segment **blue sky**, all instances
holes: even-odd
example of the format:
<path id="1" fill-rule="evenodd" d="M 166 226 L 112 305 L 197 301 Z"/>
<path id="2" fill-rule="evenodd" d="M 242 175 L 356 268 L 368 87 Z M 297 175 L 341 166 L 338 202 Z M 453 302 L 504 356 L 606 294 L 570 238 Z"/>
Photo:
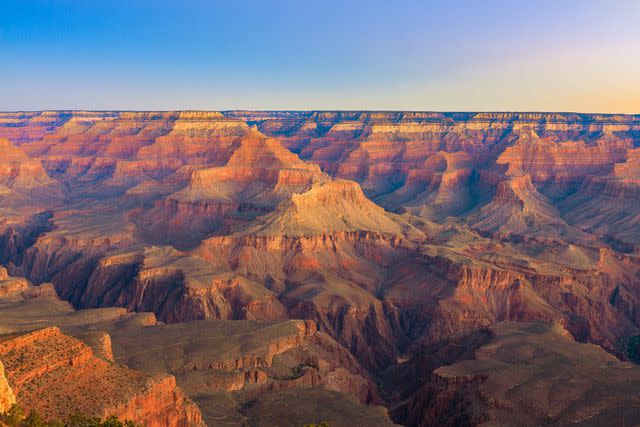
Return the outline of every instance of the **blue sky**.
<path id="1" fill-rule="evenodd" d="M 640 1 L 551 0 L 527 1 L 500 0 L 406 1 L 307 1 L 83 0 L 0 1 L 0 110 L 44 109 L 328 109 L 589 111 L 640 113 Z"/>

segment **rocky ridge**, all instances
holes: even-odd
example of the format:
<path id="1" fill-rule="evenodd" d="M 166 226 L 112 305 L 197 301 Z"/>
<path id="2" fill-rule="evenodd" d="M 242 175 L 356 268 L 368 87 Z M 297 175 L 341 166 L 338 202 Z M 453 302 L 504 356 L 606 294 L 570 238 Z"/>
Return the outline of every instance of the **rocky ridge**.
<path id="1" fill-rule="evenodd" d="M 149 335 L 192 320 L 231 322 L 306 320 L 319 330 L 272 356 L 270 365 L 256 354 L 239 353 L 230 358 L 205 357 L 212 365 L 183 380 L 181 367 L 161 368 L 189 386 L 203 408 L 230 392 L 235 406 L 256 400 L 255 408 L 277 404 L 290 388 L 320 390 L 327 402 L 336 402 L 329 391 L 349 392 L 361 403 L 384 401 L 397 421 L 412 424 L 421 417 L 429 420 L 448 419 L 441 395 L 424 386 L 441 380 L 427 375 L 407 377 L 410 384 L 401 388 L 384 374 L 420 363 L 430 367 L 442 361 L 432 350 L 456 337 L 488 330 L 498 321 L 541 322 L 563 326 L 577 342 L 590 342 L 622 359 L 632 358 L 639 326 L 638 303 L 638 158 L 640 123 L 638 116 L 541 113 L 270 112 L 53 112 L 0 114 L 0 136 L 11 155 L 4 169 L 0 231 L 0 260 L 12 275 L 24 276 L 38 284 L 50 282 L 61 297 L 82 309 L 150 311 L 168 325 L 144 326 Z M 39 304 L 51 297 L 52 288 L 14 280 L 0 282 L 0 292 L 9 299 Z M 138 333 L 112 323 L 100 327 L 113 343 Z M 105 335 L 98 333 L 82 337 L 95 344 L 94 354 L 109 359 Z M 221 415 L 235 422 L 251 416 L 253 409 L 237 409 Z M 123 347 L 112 354 L 115 359 L 127 357 Z M 474 414 L 469 423 L 480 422 L 487 414 Z M 459 393 L 463 404 L 471 387 Z M 0 329 L 10 331 L 10 319 Z"/>

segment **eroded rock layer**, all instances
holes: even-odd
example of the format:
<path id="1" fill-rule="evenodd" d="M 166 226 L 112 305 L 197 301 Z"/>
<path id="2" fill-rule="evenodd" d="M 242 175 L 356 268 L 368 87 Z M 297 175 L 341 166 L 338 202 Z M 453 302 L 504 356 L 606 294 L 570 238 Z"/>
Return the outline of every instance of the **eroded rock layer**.
<path id="1" fill-rule="evenodd" d="M 489 421 L 514 425 L 570 424 L 575 425 L 610 425 L 637 424 L 639 413 L 634 409 L 639 367 L 627 362 L 622 362 L 595 346 L 574 342 L 569 333 L 557 324 L 517 324 L 506 322 L 491 326 L 492 340 L 476 350 L 474 359 L 464 360 L 435 370 L 432 390 L 421 390 L 417 398 L 423 398 L 430 393 L 434 394 L 429 411 L 442 413 L 437 406 L 444 405 L 452 409 L 447 419 L 441 418 L 441 425 L 475 424 Z M 416 414 L 415 425 L 431 425 L 422 420 L 420 415 Z"/>
<path id="2" fill-rule="evenodd" d="M 201 424 L 200 411 L 188 401 L 180 389 L 176 387 L 175 378 L 168 376 L 149 377 L 95 356 L 91 348 L 75 338 L 62 334 L 58 328 L 50 327 L 31 332 L 4 336 L 0 342 L 0 357 L 6 366 L 7 379 L 15 391 L 17 400 L 23 407 L 35 410 L 50 418 L 65 419 L 77 412 L 102 418 L 112 416 L 135 421 L 147 426 L 188 426 Z"/>
<path id="3" fill-rule="evenodd" d="M 346 349 L 326 334 L 317 331 L 315 322 L 296 320 L 270 321 L 233 321 L 211 320 L 186 323 L 161 324 L 152 313 L 130 313 L 120 308 L 104 308 L 76 311 L 67 303 L 60 300 L 49 283 L 34 287 L 25 278 L 14 278 L 1 271 L 6 292 L 0 296 L 0 359 L 8 368 L 0 379 L 4 411 L 16 402 L 27 410 L 36 410 L 48 418 L 64 418 L 79 411 L 89 416 L 129 419 L 146 426 L 253 425 L 272 415 L 269 401 L 275 396 L 293 393 L 306 404 L 280 420 L 316 419 L 317 404 L 340 405 L 344 413 L 326 414 L 324 420 L 338 426 L 348 421 L 350 414 L 357 414 L 377 425 L 392 425 L 371 376 Z M 267 401 L 265 408 L 248 410 L 248 406 Z"/>
<path id="4" fill-rule="evenodd" d="M 482 359 L 475 350 L 498 332 L 491 328 L 498 322 L 543 322 L 566 331 L 575 342 L 595 344 L 611 358 L 639 361 L 640 307 L 640 116 L 623 115 L 531 113 L 328 112 L 65 112 L 0 113 L 0 264 L 0 298 L 7 313 L 22 313 L 14 319 L 1 313 L 0 333 L 25 332 L 21 318 L 40 328 L 58 326 L 92 352 L 90 360 L 124 363 L 146 375 L 173 375 L 189 397 L 200 405 L 206 422 L 252 423 L 271 408 L 279 415 L 291 390 L 305 390 L 305 408 L 313 408 L 311 395 L 364 420 L 389 423 L 379 403 L 390 408 L 395 421 L 415 426 L 500 419 L 491 408 L 470 413 L 459 408 L 489 398 L 474 384 L 452 389 L 436 368 L 460 360 Z M 576 393 L 566 402 L 578 409 L 588 397 Z M 154 357 L 169 340 L 177 346 L 163 357 Z M 317 407 L 308 411 L 310 423 L 326 412 Z M 56 315 L 47 320 L 37 314 L 54 306 Z M 21 393 L 11 382 L 11 369 L 5 363 L 10 385 L 19 402 Z M 334 393 L 350 394 L 354 400 L 340 402 Z M 82 312 L 60 305 L 56 294 Z M 557 413 L 546 421 L 564 422 L 563 414 Z M 150 388 L 172 389 L 162 380 Z M 500 355 L 481 353 L 496 363 Z M 541 422 L 537 415 L 524 421 Z"/>

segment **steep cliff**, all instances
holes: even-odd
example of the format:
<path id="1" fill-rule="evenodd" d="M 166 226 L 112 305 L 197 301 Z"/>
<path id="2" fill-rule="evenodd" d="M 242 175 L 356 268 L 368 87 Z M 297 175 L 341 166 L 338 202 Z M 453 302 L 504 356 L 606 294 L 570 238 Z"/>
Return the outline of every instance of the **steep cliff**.
<path id="1" fill-rule="evenodd" d="M 562 235 L 569 235 L 569 239 L 578 239 L 582 236 L 578 230 L 570 230 L 557 208 L 552 205 L 550 201 L 535 188 L 529 175 L 518 175 L 498 183 L 496 194 L 490 202 L 468 216 L 468 220 L 473 228 L 501 237 L 512 235 L 525 236 L 540 238 L 558 239 Z"/>
<path id="2" fill-rule="evenodd" d="M 0 363 L 0 412 L 4 412 L 9 410 L 13 404 L 17 403 L 16 402 L 15 396 L 11 387 L 5 375 L 4 367 L 1 361 Z"/>
<path id="3" fill-rule="evenodd" d="M 434 372 L 433 387 L 434 398 L 431 402 L 430 412 L 442 413 L 443 408 L 449 408 L 449 417 L 440 419 L 439 425 L 457 425 L 461 422 L 471 423 L 482 422 L 513 423 L 524 425 L 588 423 L 592 425 L 637 423 L 637 413 L 627 410 L 633 405 L 637 377 L 640 373 L 638 367 L 627 362 L 621 362 L 598 347 L 574 342 L 569 334 L 557 325 L 500 323 L 491 328 L 492 341 L 476 350 L 474 360 L 461 361 L 452 365 L 439 368 Z M 420 425 L 434 425 L 430 421 L 417 415 L 411 424 Z"/>
<path id="4" fill-rule="evenodd" d="M 168 372 L 176 376 L 178 383 L 201 406 L 206 421 L 212 423 L 255 423 L 271 413 L 268 408 L 248 412 L 243 409 L 274 394 L 294 389 L 299 399 L 299 411 L 308 411 L 307 396 L 314 395 L 318 389 L 354 395 L 359 403 L 348 404 L 363 411 L 365 404 L 380 403 L 375 386 L 367 373 L 345 349 L 328 336 L 317 331 L 315 323 L 308 321 L 237 322 L 227 321 L 200 321 L 195 323 L 161 324 L 143 327 L 131 322 L 120 322 L 110 326 L 116 360 L 153 375 L 159 372 Z M 332 422 L 342 414 L 334 414 L 326 420 Z M 380 421 L 390 422 L 384 415 Z M 229 405 L 228 401 L 235 402 L 236 407 Z M 290 419 L 289 414 L 281 419 Z"/>
<path id="5" fill-rule="evenodd" d="M 48 176 L 40 161 L 32 159 L 25 154 L 22 150 L 11 143 L 8 139 L 0 137 L 0 151 L 3 155 L 0 159 L 0 199 L 5 207 L 17 205 L 25 205 L 46 206 L 50 204 L 59 204 L 62 199 L 61 185 Z"/>
<path id="6" fill-rule="evenodd" d="M 123 419 L 129 419 L 151 426 L 183 425 L 202 425 L 199 411 L 184 396 L 172 377 L 162 377 L 152 378 L 96 357 L 88 346 L 77 340 L 61 333 L 58 328 L 52 327 L 24 334 L 4 336 L 0 338 L 0 357 L 6 366 L 7 378 L 15 392 L 17 400 L 24 408 L 34 409 L 48 417 L 65 419 L 77 411 L 91 416 L 106 417 L 113 415 Z"/>
<path id="7" fill-rule="evenodd" d="M 213 168 L 205 168 L 192 171 L 188 184 L 183 189 L 167 196 L 157 203 L 153 209 L 142 215 L 141 223 L 148 233 L 164 233 L 172 244 L 179 244 L 185 239 L 184 232 L 187 228 L 196 242 L 210 232 L 227 231 L 237 223 L 245 223 L 259 215 L 272 210 L 281 202 L 296 192 L 304 192 L 315 182 L 320 182 L 328 179 L 316 165 L 304 163 L 295 155 L 281 146 L 277 140 L 266 137 L 254 129 L 250 129 L 242 135 L 225 165 Z"/>

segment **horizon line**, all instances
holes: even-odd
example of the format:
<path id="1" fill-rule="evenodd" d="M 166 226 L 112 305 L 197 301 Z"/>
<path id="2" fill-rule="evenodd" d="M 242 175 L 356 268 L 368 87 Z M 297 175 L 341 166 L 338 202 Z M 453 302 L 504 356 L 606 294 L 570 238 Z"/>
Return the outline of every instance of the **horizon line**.
<path id="1" fill-rule="evenodd" d="M 30 109 L 0 110 L 0 113 L 38 113 L 53 112 L 57 113 L 76 112 L 117 113 L 127 112 L 144 113 L 198 112 L 219 113 L 249 112 L 256 113 L 284 113 L 288 112 L 311 113 L 317 112 L 322 113 L 425 113 L 448 114 L 470 114 L 493 113 L 516 114 L 566 114 L 589 115 L 605 115 L 610 116 L 619 115 L 640 117 L 640 112 L 633 113 L 621 112 L 602 112 L 548 110 L 438 110 L 366 109 L 300 109 L 296 108 L 288 109 L 187 109 L 160 109 L 156 110 L 152 109 L 108 109 L 55 108 L 51 109 Z"/>

